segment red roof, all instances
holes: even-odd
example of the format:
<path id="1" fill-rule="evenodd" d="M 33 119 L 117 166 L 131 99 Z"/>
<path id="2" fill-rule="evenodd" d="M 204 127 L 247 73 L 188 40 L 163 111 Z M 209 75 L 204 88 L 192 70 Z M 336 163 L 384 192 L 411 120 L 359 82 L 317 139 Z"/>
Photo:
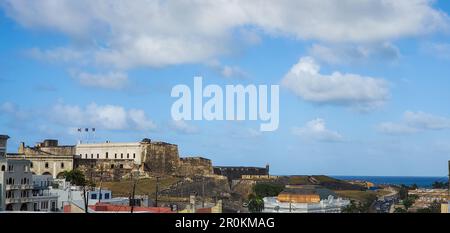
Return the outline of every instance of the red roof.
<path id="1" fill-rule="evenodd" d="M 116 205 L 104 203 L 97 203 L 94 205 L 90 205 L 89 208 L 97 212 L 97 211 L 102 212 L 131 212 L 131 208 L 130 206 L 120 205 Z M 133 210 L 133 212 L 138 212 L 157 213 L 173 213 L 170 208 L 164 207 L 145 207 L 135 206 Z"/>

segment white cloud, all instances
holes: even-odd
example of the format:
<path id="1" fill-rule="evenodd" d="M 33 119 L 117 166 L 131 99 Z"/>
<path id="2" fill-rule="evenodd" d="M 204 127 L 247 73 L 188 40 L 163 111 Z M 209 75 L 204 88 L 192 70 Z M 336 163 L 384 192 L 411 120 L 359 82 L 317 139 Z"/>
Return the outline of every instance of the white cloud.
<path id="1" fill-rule="evenodd" d="M 220 63 L 220 62 L 216 60 L 213 60 L 206 63 L 211 68 L 217 72 L 222 76 L 226 78 L 238 78 L 236 79 L 244 78 L 248 77 L 247 73 L 237 66 L 224 65 Z"/>
<path id="2" fill-rule="evenodd" d="M 331 64 L 358 63 L 362 61 L 373 60 L 391 61 L 395 61 L 399 59 L 401 55 L 399 49 L 394 45 L 390 43 L 386 42 L 385 43 L 375 44 L 364 44 L 360 45 L 350 44 L 332 44 L 330 45 L 314 44 L 309 48 L 308 53 L 313 57 L 321 61 Z"/>
<path id="3" fill-rule="evenodd" d="M 263 33 L 275 36 L 285 36 L 305 40 L 309 39 L 333 43 L 348 42 L 361 43 L 387 41 L 402 37 L 419 35 L 448 28 L 448 16 L 441 11 L 434 9 L 431 0 L 399 0 L 395 1 L 373 0 L 360 1 L 346 0 L 337 1 L 333 0 L 318 1 L 314 0 L 294 1 L 287 0 L 273 1 L 226 1 L 222 0 L 206 1 L 180 1 L 176 0 L 160 1 L 137 0 L 133 1 L 121 1 L 63 0 L 59 1 L 47 0 L 36 1 L 32 0 L 6 0 L 1 5 L 9 16 L 27 28 L 35 28 L 56 31 L 69 36 L 77 41 L 83 41 L 83 48 L 89 47 L 93 51 L 83 55 L 90 57 L 82 59 L 123 68 L 138 66 L 160 66 L 184 63 L 204 62 L 212 58 L 228 53 L 233 46 L 236 29 L 251 28 L 255 30 L 237 34 L 237 40 L 247 43 L 258 43 L 259 39 L 258 34 Z M 79 55 L 57 48 L 56 52 L 44 52 L 51 57 L 75 58 Z"/>
<path id="4" fill-rule="evenodd" d="M 450 118 L 443 117 L 441 116 L 437 116 L 427 113 L 422 112 L 418 112 L 406 111 L 404 114 L 404 119 L 407 124 L 410 125 L 423 129 L 437 130 L 444 129 L 449 129 L 450 127 Z"/>
<path id="5" fill-rule="evenodd" d="M 126 110 L 125 107 L 113 105 L 97 105 L 96 103 L 92 103 L 83 108 L 76 105 L 69 105 L 58 103 L 53 108 L 49 115 L 51 120 L 59 124 L 71 127 L 83 127 L 88 126 L 108 130 L 137 130 L 148 131 L 156 128 L 156 125 L 148 118 L 143 110 L 135 109 Z"/>
<path id="6" fill-rule="evenodd" d="M 89 87 L 95 87 L 107 89 L 121 89 L 125 88 L 128 84 L 128 77 L 126 73 L 120 72 L 111 72 L 104 74 L 94 74 L 83 72 L 77 73 L 72 75 L 73 78 L 78 81 L 81 85 Z"/>
<path id="7" fill-rule="evenodd" d="M 384 122 L 379 124 L 377 128 L 381 132 L 387 134 L 409 134 L 427 130 L 437 130 L 450 129 L 450 118 L 439 116 L 433 115 L 428 113 L 420 112 L 407 111 L 403 114 L 403 118 L 401 122 L 393 123 L 395 122 Z"/>
<path id="8" fill-rule="evenodd" d="M 128 116 L 130 120 L 134 125 L 136 129 L 141 130 L 147 131 L 148 130 L 152 130 L 156 128 L 156 126 L 154 122 L 147 118 L 145 112 L 142 110 L 136 109 L 132 109 L 128 111 Z"/>
<path id="9" fill-rule="evenodd" d="M 78 50 L 76 50 L 69 48 L 61 47 L 49 49 L 44 50 L 39 48 L 33 48 L 27 51 L 27 54 L 31 57 L 35 59 L 40 60 L 54 62 L 69 62 L 78 61 L 82 60 L 85 56 L 86 54 Z"/>
<path id="10" fill-rule="evenodd" d="M 389 96 L 388 84 L 385 80 L 370 77 L 366 77 L 355 74 L 345 74 L 338 72 L 334 72 L 330 75 L 321 74 L 319 65 L 310 57 L 303 57 L 291 69 L 282 80 L 281 84 L 288 89 L 305 100 L 319 104 L 331 104 L 351 106 L 363 110 L 369 110 L 383 104 Z"/>
<path id="11" fill-rule="evenodd" d="M 328 129 L 327 130 L 325 121 L 323 119 L 317 118 L 306 123 L 306 125 L 302 127 L 298 128 L 299 127 L 294 127 L 292 131 L 293 133 L 294 134 L 299 136 L 307 140 L 310 140 L 326 142 L 338 142 L 343 140 L 343 136 L 337 132 Z"/>
<path id="12" fill-rule="evenodd" d="M 29 112 L 22 110 L 20 107 L 13 103 L 9 102 L 5 102 L 0 105 L 0 115 L 4 114 L 7 115 L 11 115 L 16 120 L 24 120 L 30 116 Z"/>
<path id="13" fill-rule="evenodd" d="M 407 125 L 389 122 L 383 122 L 378 125 L 378 131 L 388 134 L 407 134 L 414 133 L 418 131 L 419 130 L 415 128 Z"/>
<path id="14" fill-rule="evenodd" d="M 432 43 L 426 43 L 421 46 L 421 50 L 426 53 L 430 55 L 434 56 L 438 58 L 446 59 L 450 59 L 450 43 L 447 43 L 436 42 Z"/>
<path id="15" fill-rule="evenodd" d="M 198 133 L 199 131 L 199 129 L 197 127 L 187 124 L 186 121 L 182 120 L 174 120 L 170 122 L 170 127 L 178 132 L 186 134 L 191 134 Z"/>

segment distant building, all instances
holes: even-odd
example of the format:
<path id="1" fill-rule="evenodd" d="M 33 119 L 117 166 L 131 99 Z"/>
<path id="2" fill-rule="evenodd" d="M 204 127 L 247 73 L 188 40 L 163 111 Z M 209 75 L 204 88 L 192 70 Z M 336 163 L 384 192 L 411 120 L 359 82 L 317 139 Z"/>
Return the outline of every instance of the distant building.
<path id="1" fill-rule="evenodd" d="M 125 143 L 117 142 L 108 142 L 102 143 L 95 143 L 77 144 L 75 154 L 81 159 L 93 159 L 124 160 L 133 160 L 136 165 L 140 165 L 142 160 L 144 147 L 143 147 L 141 142 L 129 142 Z"/>
<path id="2" fill-rule="evenodd" d="M 349 200 L 345 200 L 337 197 L 335 193 L 323 187 L 311 185 L 303 185 L 301 186 L 287 186 L 285 190 L 276 197 L 267 197 L 263 198 L 264 202 L 264 208 L 263 212 L 274 213 L 340 213 L 344 207 L 351 203 Z"/>
<path id="3" fill-rule="evenodd" d="M 22 142 L 19 146 L 18 153 L 14 153 L 8 154 L 8 159 L 25 159 L 31 161 L 31 172 L 36 175 L 50 175 L 54 178 L 61 178 L 64 172 L 65 171 L 69 171 L 73 169 L 75 146 L 58 145 L 58 140 L 51 139 L 47 139 L 42 142 L 38 143 L 34 147 L 27 146 Z"/>
<path id="4" fill-rule="evenodd" d="M 426 208 L 430 206 L 433 202 L 443 203 L 448 201 L 448 190 L 446 189 L 432 189 L 418 188 L 420 189 L 410 190 L 408 191 L 408 195 L 415 195 L 418 197 L 415 201 L 414 203 L 414 207 L 419 208 Z"/>
<path id="5" fill-rule="evenodd" d="M 246 167 L 240 166 L 236 167 L 232 166 L 213 166 L 214 174 L 219 175 L 221 175 L 227 177 L 229 181 L 240 179 L 244 176 L 269 176 L 269 165 L 266 165 L 266 167 Z"/>
<path id="6" fill-rule="evenodd" d="M 0 159 L 4 158 L 6 157 L 7 149 L 7 141 L 9 138 L 9 136 L 5 135 L 0 135 Z"/>
<path id="7" fill-rule="evenodd" d="M 449 207 L 450 203 L 450 201 L 446 203 L 442 203 L 441 206 L 441 213 L 450 213 Z"/>

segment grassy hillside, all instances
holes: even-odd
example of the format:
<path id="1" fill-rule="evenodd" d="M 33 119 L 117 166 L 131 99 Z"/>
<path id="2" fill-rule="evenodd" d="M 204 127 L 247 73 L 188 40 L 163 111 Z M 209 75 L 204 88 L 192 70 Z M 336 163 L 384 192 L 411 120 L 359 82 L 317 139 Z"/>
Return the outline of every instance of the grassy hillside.
<path id="1" fill-rule="evenodd" d="M 358 190 L 362 191 L 364 189 L 360 186 L 351 184 L 345 181 L 333 178 L 328 176 L 322 175 L 314 175 L 312 176 L 290 176 L 288 179 L 287 184 L 296 185 L 319 185 L 327 188 L 333 190 Z"/>
<path id="2" fill-rule="evenodd" d="M 124 180 L 116 182 L 103 182 L 102 187 L 110 189 L 115 197 L 120 196 L 129 196 L 133 185 L 132 181 L 128 180 Z M 151 194 L 155 193 L 156 189 L 156 178 L 144 178 L 146 179 L 141 179 L 137 182 L 136 189 L 136 195 Z M 160 178 L 159 185 L 159 189 L 162 190 L 167 188 L 171 185 L 179 181 L 179 178 L 171 177 Z M 97 188 L 98 186 L 100 184 L 97 184 Z"/>

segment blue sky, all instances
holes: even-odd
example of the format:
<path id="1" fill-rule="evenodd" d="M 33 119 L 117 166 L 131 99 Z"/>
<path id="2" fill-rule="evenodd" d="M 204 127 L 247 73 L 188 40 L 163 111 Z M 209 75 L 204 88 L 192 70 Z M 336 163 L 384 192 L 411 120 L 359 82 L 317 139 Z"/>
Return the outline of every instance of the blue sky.
<path id="1" fill-rule="evenodd" d="M 75 144 L 78 138 L 76 128 L 97 127 L 96 141 L 135 141 L 146 137 L 178 144 L 181 156 L 198 155 L 212 159 L 215 165 L 263 166 L 269 162 L 273 174 L 382 175 L 404 175 L 445 176 L 450 153 L 450 25 L 448 1 L 407 0 L 403 1 L 276 1 L 248 1 L 240 4 L 234 1 L 135 1 L 126 3 L 119 1 L 49 1 L 3 0 L 0 6 L 0 133 L 10 135 L 9 152 L 15 152 L 19 141 L 33 144 L 46 138 L 56 138 L 65 144 Z M 169 111 L 175 99 L 170 97 L 172 86 L 179 84 L 192 85 L 194 75 L 202 75 L 205 84 L 255 84 L 280 85 L 280 124 L 278 130 L 271 132 L 259 132 L 259 121 L 197 121 L 173 122 Z"/>

